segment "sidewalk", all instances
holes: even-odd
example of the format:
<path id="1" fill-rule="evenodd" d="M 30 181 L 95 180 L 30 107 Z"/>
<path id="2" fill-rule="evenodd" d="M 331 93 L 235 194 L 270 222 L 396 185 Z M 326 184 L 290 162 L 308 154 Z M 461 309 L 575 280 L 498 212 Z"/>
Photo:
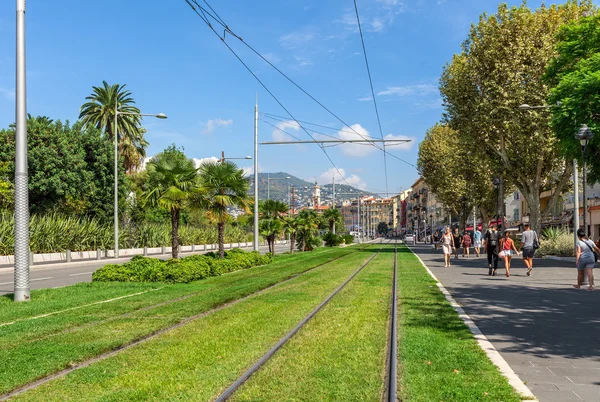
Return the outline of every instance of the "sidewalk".
<path id="1" fill-rule="evenodd" d="M 516 373 L 542 402 L 600 401 L 600 290 L 589 292 L 572 288 L 576 277 L 575 263 L 535 258 L 533 275 L 527 278 L 524 262 L 518 257 L 513 260 L 510 279 L 505 277 L 503 261 L 499 262 L 498 277 L 488 276 L 487 260 L 483 257 L 453 258 L 451 268 L 445 268 L 441 251 L 437 252 L 428 245 L 409 245 L 430 269 L 463 308 Z M 596 282 L 600 283 L 600 269 L 598 269 Z"/>

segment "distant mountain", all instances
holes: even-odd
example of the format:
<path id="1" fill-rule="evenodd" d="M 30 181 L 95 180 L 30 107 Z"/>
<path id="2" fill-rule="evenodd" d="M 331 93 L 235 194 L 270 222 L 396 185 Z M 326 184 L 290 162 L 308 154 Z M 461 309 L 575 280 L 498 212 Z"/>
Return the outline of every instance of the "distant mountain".
<path id="1" fill-rule="evenodd" d="M 296 208 L 313 204 L 312 203 L 314 181 L 313 183 L 298 178 L 284 172 L 278 172 L 276 173 L 259 173 L 258 178 L 259 182 L 259 199 L 266 200 L 269 192 L 270 199 L 289 202 L 289 189 L 293 184 L 295 192 Z M 363 191 L 348 185 L 342 184 L 335 184 L 335 195 L 336 205 L 345 200 L 355 199 L 359 196 L 363 197 L 376 194 Z M 321 205 L 331 205 L 332 197 L 332 183 L 325 184 L 319 183 L 321 190 Z M 249 175 L 252 182 L 250 192 L 253 195 L 254 194 L 253 175 Z M 266 189 L 269 181 L 269 191 Z M 290 179 L 285 178 L 290 177 Z"/>

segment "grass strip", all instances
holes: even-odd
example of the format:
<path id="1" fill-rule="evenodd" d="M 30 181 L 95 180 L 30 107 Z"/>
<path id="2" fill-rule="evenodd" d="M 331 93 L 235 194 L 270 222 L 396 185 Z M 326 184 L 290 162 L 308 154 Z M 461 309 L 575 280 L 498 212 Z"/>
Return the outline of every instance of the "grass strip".
<path id="1" fill-rule="evenodd" d="M 246 383 L 238 391 L 230 400 L 238 401 L 381 401 L 385 383 L 385 370 L 393 268 L 393 245 L 386 245 L 380 254 L 368 265 L 316 316 Z"/>
<path id="2" fill-rule="evenodd" d="M 413 253 L 406 246 L 398 246 L 398 271 L 400 306 L 399 311 L 399 389 L 401 400 L 409 402 L 418 401 L 489 401 L 516 402 L 522 400 L 479 346 L 470 331 L 439 290 L 436 283 L 426 271 Z"/>
<path id="3" fill-rule="evenodd" d="M 193 322 L 112 357 L 69 374 L 16 397 L 15 400 L 76 401 L 181 400 L 210 400 L 231 383 L 248 367 L 271 347 L 288 331 L 369 257 L 370 253 L 357 253 L 308 273 L 239 303 Z"/>
<path id="4" fill-rule="evenodd" d="M 334 251 L 287 258 L 275 263 L 185 285 L 171 285 L 157 291 L 121 300 L 120 302 L 87 307 L 84 314 L 81 310 L 74 310 L 59 315 L 21 322 L 3 328 L 0 332 L 0 361 L 6 362 L 0 368 L 0 394 L 105 352 L 114 349 L 198 314 L 253 293 L 339 257 L 346 258 L 354 249 L 339 249 Z M 173 299 L 186 295 L 186 299 L 170 303 Z M 167 303 L 155 307 L 157 303 Z"/>

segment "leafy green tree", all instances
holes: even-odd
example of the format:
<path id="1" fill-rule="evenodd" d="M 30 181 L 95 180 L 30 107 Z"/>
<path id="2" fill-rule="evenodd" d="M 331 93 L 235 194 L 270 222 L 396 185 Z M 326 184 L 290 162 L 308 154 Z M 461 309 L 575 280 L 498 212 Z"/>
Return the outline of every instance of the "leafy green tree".
<path id="1" fill-rule="evenodd" d="M 54 212 L 78 216 L 87 215 L 96 217 L 101 220 L 113 215 L 113 190 L 114 174 L 112 164 L 112 150 L 101 138 L 101 132 L 92 127 L 84 128 L 81 123 L 71 125 L 43 117 L 28 117 L 28 149 L 29 191 L 30 210 L 32 214 L 42 214 Z M 0 161 L 8 171 L 8 181 L 14 183 L 15 132 L 14 126 L 5 130 L 0 130 Z M 120 203 L 124 199 L 126 192 L 125 179 L 121 168 L 119 175 Z"/>
<path id="2" fill-rule="evenodd" d="M 172 145 L 164 151 L 153 157 L 147 165 L 148 177 L 148 190 L 146 194 L 146 202 L 167 209 L 171 215 L 171 235 L 172 257 L 177 259 L 179 251 L 179 236 L 180 214 L 182 209 L 190 204 L 191 199 L 200 194 L 197 171 L 193 160 L 187 158 L 183 152 Z"/>
<path id="3" fill-rule="evenodd" d="M 240 169 L 232 162 L 226 161 L 220 163 L 206 162 L 201 165 L 199 169 L 200 176 L 201 194 L 202 196 L 195 201 L 198 207 L 205 209 L 208 215 L 213 221 L 217 223 L 218 233 L 219 254 L 220 258 L 224 258 L 224 235 L 225 225 L 229 218 L 228 209 L 234 207 L 238 207 L 248 212 L 248 200 L 249 182 L 242 169 Z"/>
<path id="4" fill-rule="evenodd" d="M 297 226 L 297 240 L 298 246 L 301 251 L 312 251 L 318 244 L 318 239 L 319 217 L 316 211 L 312 210 L 302 210 L 297 216 L 298 223 Z"/>
<path id="5" fill-rule="evenodd" d="M 284 232 L 290 236 L 290 253 L 294 253 L 294 246 L 296 243 L 296 238 L 298 231 L 299 223 L 299 219 L 295 216 L 286 216 L 283 221 L 283 228 Z"/>
<path id="6" fill-rule="evenodd" d="M 14 187 L 9 178 L 10 166 L 8 162 L 0 162 L 0 210 L 8 209 L 12 207 L 14 202 Z"/>
<path id="7" fill-rule="evenodd" d="M 440 84 L 446 110 L 445 121 L 471 144 L 485 151 L 489 165 L 495 164 L 494 171 L 512 181 L 525 197 L 529 206 L 532 226 L 539 230 L 541 223 L 541 215 L 551 210 L 558 200 L 572 173 L 571 165 L 564 162 L 556 138 L 549 126 L 549 116 L 547 112 L 522 112 L 517 107 L 523 103 L 537 105 L 544 104 L 548 97 L 548 89 L 543 80 L 546 67 L 554 55 L 555 36 L 560 26 L 581 17 L 584 13 L 594 8 L 590 0 L 580 1 L 571 0 L 562 5 L 539 8 L 533 12 L 525 3 L 517 7 L 510 7 L 502 3 L 494 15 L 483 14 L 477 24 L 472 26 L 468 39 L 464 42 L 462 53 L 454 56 L 452 62 L 445 67 Z M 539 199 L 541 192 L 552 189 L 553 195 L 547 211 L 541 211 Z"/>
<path id="8" fill-rule="evenodd" d="M 275 239 L 283 231 L 283 220 L 288 210 L 288 205 L 281 201 L 280 201 L 270 199 L 260 203 L 259 208 L 261 217 L 260 228 L 260 234 L 266 238 L 269 248 L 270 253 L 275 254 Z"/>
<path id="9" fill-rule="evenodd" d="M 343 221 L 342 215 L 338 209 L 333 208 L 324 211 L 322 216 L 323 218 L 327 223 L 328 224 L 329 232 L 333 232 L 336 223 Z"/>
<path id="10" fill-rule="evenodd" d="M 570 159 L 581 159 L 581 151 L 579 143 L 574 136 L 583 124 L 587 124 L 596 135 L 587 148 L 590 171 L 590 180 L 595 181 L 600 180 L 600 95 L 600 38 L 600 16 L 596 15 L 578 20 L 562 27 L 558 34 L 556 47 L 557 55 L 549 64 L 545 78 L 547 83 L 552 87 L 549 98 L 549 103 L 553 105 L 560 101 L 560 107 L 551 108 L 552 118 L 551 123 L 565 155 Z"/>
<path id="11" fill-rule="evenodd" d="M 100 88 L 93 86 L 93 93 L 85 99 L 89 100 L 82 105 L 79 117 L 85 125 L 93 126 L 104 131 L 111 144 L 114 139 L 115 106 L 120 114 L 117 121 L 119 152 L 123 157 L 123 164 L 127 173 L 138 169 L 143 161 L 148 143 L 144 138 L 145 129 L 141 128 L 141 118 L 139 109 L 134 106 L 135 102 L 130 91 L 124 89 L 126 85 L 110 85 L 105 80 Z"/>
<path id="12" fill-rule="evenodd" d="M 479 209 L 484 226 L 489 221 L 491 212 L 495 211 L 496 197 L 492 183 L 494 172 L 487 159 L 486 153 L 480 153 L 480 148 L 465 143 L 464 137 L 447 125 L 437 124 L 429 129 L 419 147 L 419 157 L 417 163 L 419 172 L 437 198 L 455 215 L 461 213 L 464 222 L 464 208 L 471 209 L 473 205 Z M 509 182 L 505 181 L 506 189 L 510 190 Z M 468 199 L 465 205 L 462 201 L 463 196 Z"/>
<path id="13" fill-rule="evenodd" d="M 384 235 L 388 233 L 388 224 L 385 222 L 380 222 L 377 227 L 377 233 Z"/>

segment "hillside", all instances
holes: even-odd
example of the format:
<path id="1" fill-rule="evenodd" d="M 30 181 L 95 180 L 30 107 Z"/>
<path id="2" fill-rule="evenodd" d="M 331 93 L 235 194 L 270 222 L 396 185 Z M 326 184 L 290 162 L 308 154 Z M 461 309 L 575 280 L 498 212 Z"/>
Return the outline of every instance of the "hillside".
<path id="1" fill-rule="evenodd" d="M 284 172 L 278 172 L 276 173 L 259 173 L 258 177 L 259 181 L 259 199 L 263 200 L 267 199 L 267 187 L 268 177 L 270 177 L 269 193 L 271 199 L 287 202 L 289 202 L 289 187 L 293 185 L 295 189 L 296 208 L 301 207 L 306 205 L 312 201 L 312 195 L 314 183 L 306 181 Z M 344 200 L 354 199 L 358 196 L 375 195 L 344 184 L 335 184 L 336 200 L 336 204 Z M 321 205 L 330 205 L 332 198 L 332 183 L 326 184 L 319 183 L 321 190 Z M 252 183 L 251 188 L 251 194 L 254 195 L 254 188 Z M 250 178 L 253 184 L 253 175 L 249 175 Z M 290 176 L 290 180 L 285 178 Z"/>

